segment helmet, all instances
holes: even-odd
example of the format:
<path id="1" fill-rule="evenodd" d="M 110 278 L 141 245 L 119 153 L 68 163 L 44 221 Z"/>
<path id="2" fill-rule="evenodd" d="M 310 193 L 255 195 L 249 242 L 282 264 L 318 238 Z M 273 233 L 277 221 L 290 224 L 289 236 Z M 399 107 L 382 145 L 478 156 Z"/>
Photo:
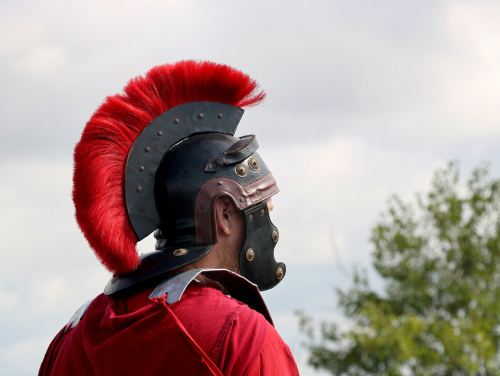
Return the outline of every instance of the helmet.
<path id="1" fill-rule="evenodd" d="M 99 259 L 114 275 L 104 290 L 106 294 L 113 294 L 193 263 L 207 255 L 217 241 L 217 232 L 212 207 L 218 197 L 227 196 L 235 207 L 243 211 L 245 220 L 245 240 L 239 256 L 241 274 L 264 290 L 271 288 L 281 281 L 287 271 L 285 265 L 274 260 L 274 249 L 280 234 L 269 218 L 266 200 L 278 192 L 276 182 L 265 163 L 256 151 L 258 147 L 257 138 L 252 135 L 237 138 L 233 136 L 244 112 L 243 107 L 255 106 L 265 98 L 265 94 L 248 75 L 227 66 L 209 62 L 184 61 L 155 67 L 144 76 L 132 79 L 124 89 L 124 93 L 108 97 L 87 123 L 80 141 L 75 148 L 74 199 L 77 220 L 85 236 Z M 135 248 L 136 243 L 155 231 L 157 241 L 156 250 L 139 257 Z"/>

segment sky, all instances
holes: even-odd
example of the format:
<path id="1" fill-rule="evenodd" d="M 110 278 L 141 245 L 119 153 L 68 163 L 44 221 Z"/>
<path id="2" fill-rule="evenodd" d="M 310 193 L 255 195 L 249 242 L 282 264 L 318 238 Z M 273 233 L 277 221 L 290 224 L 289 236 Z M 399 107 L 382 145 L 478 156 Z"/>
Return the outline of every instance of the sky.
<path id="1" fill-rule="evenodd" d="M 160 64 L 187 59 L 209 60 L 230 65 L 253 76 L 269 95 L 264 105 L 245 113 L 236 135 L 256 134 L 260 145 L 259 151 L 276 178 L 281 191 L 274 199 L 273 221 L 281 231 L 275 258 L 287 264 L 287 276 L 279 286 L 263 294 L 279 331 L 292 350 L 302 375 L 317 374 L 308 365 L 294 311 L 300 308 L 318 319 L 331 320 L 347 325 L 336 305 L 334 287 L 345 289 L 351 285 L 348 271 L 354 266 L 370 268 L 370 231 L 394 192 L 407 201 L 429 188 L 432 172 L 454 159 L 460 162 L 464 179 L 480 162 L 490 162 L 493 176 L 500 177 L 500 22 L 500 4 L 496 1 L 368 1 L 306 1 L 164 0 L 120 1 L 4 0 L 0 2 L 0 222 L 0 375 L 35 375 L 52 338 L 83 303 L 101 293 L 110 275 L 97 261 L 76 224 L 72 202 L 72 152 L 88 119 L 106 96 L 118 93 L 128 80 Z M 139 252 L 152 251 L 155 239 L 148 238 L 138 244 Z"/>

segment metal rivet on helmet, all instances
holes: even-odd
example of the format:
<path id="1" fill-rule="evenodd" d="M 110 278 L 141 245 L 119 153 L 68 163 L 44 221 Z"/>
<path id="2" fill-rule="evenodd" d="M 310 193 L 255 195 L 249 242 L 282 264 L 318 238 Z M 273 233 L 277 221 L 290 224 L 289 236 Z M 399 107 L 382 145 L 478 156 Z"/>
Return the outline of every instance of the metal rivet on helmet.
<path id="1" fill-rule="evenodd" d="M 221 118 L 224 116 L 222 114 L 218 114 L 218 117 Z"/>
<path id="2" fill-rule="evenodd" d="M 277 242 L 279 238 L 279 234 L 277 230 L 273 230 L 272 234 L 272 238 L 274 242 Z"/>
<path id="3" fill-rule="evenodd" d="M 259 170 L 259 164 L 257 160 L 253 158 L 249 158 L 248 163 L 249 167 L 253 170 L 255 171 Z"/>
<path id="4" fill-rule="evenodd" d="M 198 116 L 199 118 L 203 118 L 203 114 L 199 114 Z"/>
<path id="5" fill-rule="evenodd" d="M 137 189 L 137 193 L 138 191 L 139 193 L 142 192 L 142 188 L 140 187 L 138 187 Z"/>
<path id="6" fill-rule="evenodd" d="M 246 253 L 246 258 L 248 261 L 252 261 L 254 259 L 255 255 L 255 253 L 252 248 L 249 248 Z"/>
<path id="7" fill-rule="evenodd" d="M 141 211 L 145 211 L 145 207 L 141 207 Z"/>
<path id="8" fill-rule="evenodd" d="M 220 181 L 219 180 L 218 185 L 222 185 L 223 183 L 224 182 Z"/>
<path id="9" fill-rule="evenodd" d="M 144 169 L 144 166 L 140 166 L 139 170 L 140 168 L 140 171 L 144 171 L 145 167 Z"/>
<path id="10" fill-rule="evenodd" d="M 145 149 L 146 152 L 149 152 L 150 150 L 149 146 L 148 148 L 147 146 Z"/>
<path id="11" fill-rule="evenodd" d="M 188 253 L 188 250 L 183 248 L 179 249 L 178 249 L 173 252 L 173 255 L 176 256 L 182 256 Z"/>
<path id="12" fill-rule="evenodd" d="M 237 164 L 235 167 L 235 172 L 239 177 L 243 177 L 247 176 L 248 171 L 246 167 L 245 166 L 241 164 Z"/>
<path id="13" fill-rule="evenodd" d="M 175 119 L 174 122 L 175 123 L 179 123 L 179 119 Z"/>
<path id="14" fill-rule="evenodd" d="M 280 267 L 279 267 L 276 272 L 276 277 L 279 281 L 280 280 L 284 277 L 284 273 L 282 268 Z"/>
<path id="15" fill-rule="evenodd" d="M 162 131 L 158 131 L 157 133 L 160 137 L 162 135 Z"/>

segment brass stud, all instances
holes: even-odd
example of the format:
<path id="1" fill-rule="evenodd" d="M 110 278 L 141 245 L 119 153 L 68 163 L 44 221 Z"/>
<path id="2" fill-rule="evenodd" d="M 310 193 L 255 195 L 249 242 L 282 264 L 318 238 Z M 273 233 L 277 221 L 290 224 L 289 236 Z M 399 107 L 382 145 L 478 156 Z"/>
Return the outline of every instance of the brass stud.
<path id="1" fill-rule="evenodd" d="M 218 114 L 218 117 L 221 118 L 224 116 L 222 114 Z"/>
<path id="2" fill-rule="evenodd" d="M 157 135 L 158 134 L 160 137 L 162 135 L 162 131 L 158 131 Z"/>
<path id="3" fill-rule="evenodd" d="M 178 249 L 173 252 L 173 255 L 176 256 L 182 256 L 188 253 L 188 250 L 183 248 L 179 249 Z"/>
<path id="4" fill-rule="evenodd" d="M 139 170 L 140 168 L 140 171 L 144 171 L 144 166 L 140 166 Z"/>
<path id="5" fill-rule="evenodd" d="M 218 185 L 222 185 L 223 183 L 224 182 L 220 181 L 219 180 Z"/>
<path id="6" fill-rule="evenodd" d="M 248 163 L 249 167 L 253 170 L 255 171 L 259 170 L 259 164 L 257 160 L 253 158 L 249 158 Z"/>
<path id="7" fill-rule="evenodd" d="M 261 195 L 261 190 L 259 189 L 256 190 L 256 195 L 259 196 Z"/>
<path id="8" fill-rule="evenodd" d="M 203 114 L 199 114 L 198 117 L 199 118 L 203 118 Z"/>
<path id="9" fill-rule="evenodd" d="M 279 234 L 277 230 L 273 230 L 272 235 L 272 239 L 275 243 L 277 242 L 279 238 Z"/>
<path id="10" fill-rule="evenodd" d="M 149 152 L 150 150 L 149 146 L 148 148 L 147 146 L 145 149 L 146 152 Z"/>
<path id="11" fill-rule="evenodd" d="M 253 215 L 249 215 L 249 218 L 248 216 L 250 223 L 253 219 Z"/>
<path id="12" fill-rule="evenodd" d="M 241 197 L 240 200 L 240 202 L 244 203 L 246 201 L 245 197 Z"/>
<path id="13" fill-rule="evenodd" d="M 264 209 L 261 209 L 261 216 L 264 216 L 265 212 Z"/>
<path id="14" fill-rule="evenodd" d="M 279 267 L 276 272 L 276 277 L 279 281 L 280 280 L 284 277 L 284 272 L 282 268 L 280 267 Z"/>
<path id="15" fill-rule="evenodd" d="M 141 207 L 141 211 L 145 211 L 145 207 Z"/>
<path id="16" fill-rule="evenodd" d="M 248 261 L 252 261 L 255 257 L 255 253 L 252 248 L 249 248 L 246 253 L 246 258 Z"/>
<path id="17" fill-rule="evenodd" d="M 175 123 L 179 123 L 179 119 L 175 119 L 174 122 Z"/>
<path id="18" fill-rule="evenodd" d="M 140 187 L 138 187 L 137 190 L 137 192 L 142 192 L 142 188 Z"/>
<path id="19" fill-rule="evenodd" d="M 235 167 L 235 172 L 239 177 L 243 177 L 247 176 L 248 171 L 246 167 L 245 166 L 241 164 L 237 164 Z"/>

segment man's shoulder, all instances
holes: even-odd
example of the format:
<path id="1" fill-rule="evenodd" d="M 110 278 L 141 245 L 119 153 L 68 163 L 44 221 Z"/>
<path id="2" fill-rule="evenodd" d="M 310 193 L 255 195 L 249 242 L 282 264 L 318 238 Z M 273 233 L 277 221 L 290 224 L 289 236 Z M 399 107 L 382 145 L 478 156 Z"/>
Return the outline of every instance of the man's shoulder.
<path id="1" fill-rule="evenodd" d="M 197 283 L 191 283 L 187 288 L 179 301 L 170 305 L 171 309 L 202 348 L 206 349 L 207 353 L 218 366 L 223 368 L 228 366 L 228 361 L 231 365 L 245 353 L 245 357 L 251 352 L 252 356 L 243 362 L 241 360 L 236 363 L 248 366 L 247 361 L 258 355 L 265 340 L 269 324 L 263 315 L 252 309 L 244 303 L 225 295 L 220 291 L 214 288 L 201 285 Z"/>
<path id="2" fill-rule="evenodd" d="M 171 307 L 174 311 L 184 312 L 189 311 L 189 313 L 196 315 L 202 315 L 206 319 L 216 317 L 226 317 L 231 316 L 235 319 L 242 317 L 246 318 L 251 317 L 255 320 L 262 320 L 266 321 L 262 315 L 253 309 L 249 308 L 247 304 L 226 295 L 216 288 L 202 285 L 196 282 L 192 282 L 186 289 L 179 302 L 172 304 Z"/>
<path id="3" fill-rule="evenodd" d="M 252 309 L 244 303 L 225 295 L 220 291 L 214 288 L 201 285 L 197 283 L 191 283 L 186 290 L 179 302 L 170 305 L 173 311 L 179 318 L 185 326 L 190 328 L 193 332 L 204 333 L 209 336 L 218 336 L 220 340 L 232 338 L 240 338 L 257 334 L 265 336 L 269 324 L 263 315 Z"/>
<path id="4" fill-rule="evenodd" d="M 270 342 L 281 341 L 281 339 L 273 327 L 264 316 L 244 303 L 225 295 L 220 291 L 214 288 L 192 283 L 186 290 L 180 301 L 171 305 L 174 312 L 186 325 L 187 330 L 194 335 L 201 346 L 210 349 L 209 355 L 216 365 L 226 374 L 244 374 L 257 362 L 265 344 L 269 332 L 271 333 Z"/>

